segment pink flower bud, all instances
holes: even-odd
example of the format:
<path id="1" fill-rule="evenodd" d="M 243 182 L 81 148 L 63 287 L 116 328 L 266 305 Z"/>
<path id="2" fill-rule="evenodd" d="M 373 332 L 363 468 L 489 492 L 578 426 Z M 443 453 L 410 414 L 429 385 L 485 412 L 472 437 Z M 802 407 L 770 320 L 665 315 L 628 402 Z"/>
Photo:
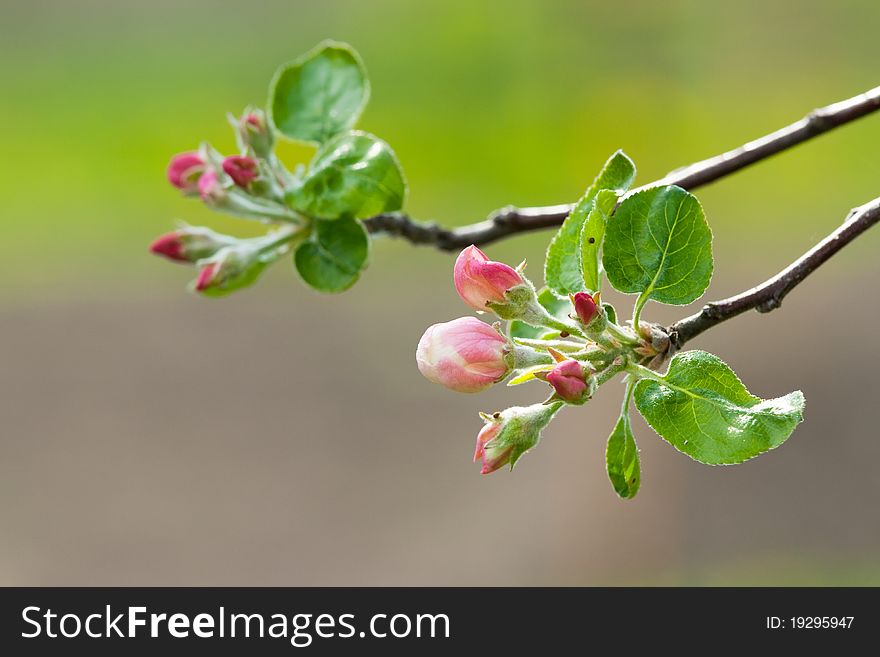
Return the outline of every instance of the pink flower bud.
<path id="1" fill-rule="evenodd" d="M 592 393 L 591 380 L 591 374 L 580 361 L 572 359 L 567 359 L 560 362 L 546 375 L 546 379 L 554 388 L 559 399 L 571 403 L 579 404 L 585 402 Z"/>
<path id="2" fill-rule="evenodd" d="M 212 256 L 218 251 L 223 248 L 237 243 L 236 238 L 219 234 L 207 228 L 187 226 L 176 231 L 158 237 L 150 246 L 150 252 L 180 262 L 193 263 Z"/>
<path id="3" fill-rule="evenodd" d="M 257 161 L 252 158 L 244 156 L 230 156 L 223 160 L 222 167 L 224 171 L 233 181 L 237 185 L 243 188 L 247 188 L 250 183 L 259 176 Z"/>
<path id="4" fill-rule="evenodd" d="M 429 380 L 460 392 L 477 392 L 487 388 L 504 378 L 510 371 L 509 359 L 510 348 L 506 339 L 491 326 L 473 317 L 463 317 L 449 322 L 436 324 L 427 329 L 419 342 L 416 355 L 419 370 Z"/>
<path id="5" fill-rule="evenodd" d="M 174 186 L 186 192 L 195 192 L 197 188 L 199 178 L 205 170 L 205 162 L 199 154 L 195 152 L 186 152 L 174 156 L 170 162 L 167 171 L 167 176 L 170 183 Z"/>
<path id="6" fill-rule="evenodd" d="M 274 137 L 268 123 L 265 113 L 258 109 L 246 109 L 244 114 L 237 121 L 240 146 L 253 152 L 257 157 L 265 159 L 270 156 L 274 143 Z"/>
<path id="7" fill-rule="evenodd" d="M 501 431 L 504 424 L 500 421 L 488 421 L 478 434 L 474 460 L 482 459 L 481 474 L 489 474 L 499 469 L 509 462 L 514 449 L 513 443 L 497 447 L 489 444 Z"/>
<path id="8" fill-rule="evenodd" d="M 599 315 L 600 311 L 595 298 L 586 292 L 578 292 L 573 297 L 573 303 L 577 316 L 586 327 Z"/>
<path id="9" fill-rule="evenodd" d="M 505 301 L 505 291 L 524 282 L 522 276 L 513 268 L 503 263 L 491 261 L 476 246 L 472 245 L 460 252 L 454 266 L 454 284 L 461 298 L 471 307 L 482 312 L 486 310 L 487 303 L 500 303 Z"/>
<path id="10" fill-rule="evenodd" d="M 210 288 L 216 284 L 220 267 L 218 262 L 212 262 L 207 264 L 200 270 L 194 287 L 196 291 L 202 292 Z"/>
<path id="11" fill-rule="evenodd" d="M 213 169 L 209 169 L 202 174 L 198 181 L 198 191 L 203 201 L 209 204 L 216 204 L 222 202 L 226 195 L 222 185 L 218 179 L 217 174 Z"/>
<path id="12" fill-rule="evenodd" d="M 242 119 L 245 129 L 250 130 L 261 131 L 265 129 L 265 125 L 263 119 L 255 113 L 250 113 L 243 116 Z"/>
<path id="13" fill-rule="evenodd" d="M 172 260 L 183 262 L 189 261 L 184 255 L 184 249 L 180 234 L 179 232 L 172 232 L 158 237 L 150 246 L 150 251 L 155 254 L 164 256 Z"/>

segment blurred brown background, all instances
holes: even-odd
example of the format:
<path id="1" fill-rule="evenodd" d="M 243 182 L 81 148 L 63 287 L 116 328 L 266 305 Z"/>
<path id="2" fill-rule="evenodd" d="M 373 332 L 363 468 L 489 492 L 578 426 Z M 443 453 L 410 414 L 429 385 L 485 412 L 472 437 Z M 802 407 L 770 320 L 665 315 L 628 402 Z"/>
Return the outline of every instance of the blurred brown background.
<path id="1" fill-rule="evenodd" d="M 619 384 L 609 384 L 586 408 L 565 410 L 515 470 L 482 478 L 470 460 L 481 411 L 537 401 L 545 391 L 529 386 L 461 396 L 425 382 L 414 366 L 414 347 L 426 325 L 468 313 L 452 288 L 450 255 L 387 240 L 376 242 L 371 267 L 356 288 L 338 297 L 321 297 L 303 287 L 287 263 L 278 264 L 257 287 L 220 301 L 197 298 L 183 291 L 191 271 L 150 258 L 145 245 L 179 218 L 242 234 L 253 227 L 212 213 L 179 195 L 163 181 L 168 156 L 208 138 L 221 149 L 233 148 L 223 114 L 263 100 L 273 68 L 327 37 L 349 41 L 361 52 L 371 73 L 374 96 L 360 125 L 392 143 L 410 181 L 409 211 L 450 224 L 470 223 L 498 206 L 554 203 L 575 199 L 610 152 L 622 146 L 639 164 L 641 182 L 771 131 L 809 110 L 880 84 L 874 44 L 880 9 L 874 2 L 634 2 L 621 9 L 586 2 L 248 2 L 138 2 L 80 1 L 0 4 L 0 121 L 6 153 L 0 162 L 0 528 L 0 584 L 214 585 L 869 584 L 880 584 L 876 407 L 877 234 L 869 233 L 826 265 L 770 315 L 747 315 L 703 335 L 691 346 L 715 351 L 734 368 L 753 393 L 767 397 L 804 389 L 807 419 L 783 447 L 741 466 L 712 468 L 689 461 L 636 420 L 643 470 L 643 489 L 631 503 L 617 500 L 604 473 L 604 444 L 619 407 Z M 777 271 L 837 225 L 848 208 L 880 194 L 875 144 L 880 143 L 880 116 L 873 116 L 698 192 L 715 234 L 716 272 L 709 294 L 716 298 L 745 289 Z M 488 255 L 513 262 L 527 257 L 537 277 L 549 232 L 492 245 Z M 669 322 L 692 310 L 651 306 L 644 317 Z M 285 146 L 282 155 L 291 163 L 310 155 L 306 148 Z"/>

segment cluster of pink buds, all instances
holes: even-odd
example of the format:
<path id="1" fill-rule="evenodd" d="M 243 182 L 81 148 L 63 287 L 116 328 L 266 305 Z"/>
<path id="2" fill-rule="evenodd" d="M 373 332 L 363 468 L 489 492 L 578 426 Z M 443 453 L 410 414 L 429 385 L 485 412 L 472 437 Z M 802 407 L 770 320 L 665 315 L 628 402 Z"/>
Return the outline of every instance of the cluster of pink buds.
<path id="1" fill-rule="evenodd" d="M 167 180 L 185 195 L 199 198 L 210 208 L 237 216 L 285 226 L 282 230 L 258 239 L 241 239 L 217 233 L 206 228 L 186 227 L 159 237 L 150 246 L 151 252 L 177 262 L 196 265 L 199 270 L 191 287 L 195 291 L 208 295 L 223 294 L 253 282 L 269 262 L 284 252 L 291 237 L 302 224 L 302 218 L 284 202 L 284 189 L 290 175 L 273 155 L 274 136 L 263 111 L 249 108 L 241 117 L 230 117 L 241 153 L 224 156 L 205 143 L 199 150 L 181 153 L 172 157 L 167 169 Z"/>
<path id="2" fill-rule="evenodd" d="M 509 386 L 536 379 L 550 385 L 550 395 L 544 402 L 526 407 L 515 407 L 492 414 L 481 414 L 486 423 L 478 435 L 475 458 L 482 461 L 482 474 L 490 473 L 505 465 L 512 466 L 522 454 L 537 443 L 541 431 L 564 405 L 582 405 L 590 399 L 599 385 L 621 371 L 626 353 L 649 347 L 641 336 L 610 321 L 598 293 L 579 292 L 571 296 L 567 312 L 552 312 L 542 304 L 534 286 L 524 275 L 524 264 L 515 268 L 503 263 L 491 261 L 477 246 L 469 246 L 460 253 L 454 265 L 454 286 L 464 303 L 480 313 L 491 312 L 508 324 L 488 324 L 474 317 L 463 317 L 428 327 L 419 342 L 416 354 L 418 368 L 427 379 L 458 392 L 478 392 L 510 377 Z M 515 329 L 518 323 L 544 330 L 541 339 L 521 338 Z"/>

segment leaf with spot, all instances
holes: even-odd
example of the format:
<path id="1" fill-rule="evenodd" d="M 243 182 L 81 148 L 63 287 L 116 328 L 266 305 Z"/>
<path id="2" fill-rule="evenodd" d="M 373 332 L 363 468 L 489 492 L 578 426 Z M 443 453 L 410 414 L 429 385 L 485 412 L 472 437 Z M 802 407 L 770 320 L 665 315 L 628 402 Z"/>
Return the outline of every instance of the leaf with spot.
<path id="1" fill-rule="evenodd" d="M 634 497 L 640 488 L 640 464 L 638 451 L 631 427 L 628 409 L 624 408 L 608 440 L 606 448 L 606 464 L 608 476 L 616 493 L 623 499 L 630 499 Z"/>
<path id="2" fill-rule="evenodd" d="M 610 283 L 618 290 L 625 293 L 639 293 L 642 302 L 652 299 L 659 302 L 676 305 L 688 304 L 701 296 L 709 284 L 713 269 L 713 261 L 711 247 L 712 235 L 699 200 L 678 186 L 662 186 L 639 192 L 625 199 L 619 206 L 606 230 L 603 254 L 603 264 Z"/>
<path id="3" fill-rule="evenodd" d="M 389 145 L 382 140 L 368 133 L 357 131 L 351 131 L 335 137 L 320 148 L 310 164 L 301 185 L 288 192 L 286 201 L 292 208 L 309 216 L 329 220 L 344 217 L 366 218 L 378 214 L 401 209 L 405 198 L 406 186 L 401 166 Z"/>
<path id="4" fill-rule="evenodd" d="M 609 158 L 596 178 L 561 226 L 549 245 L 545 262 L 545 282 L 557 294 L 562 296 L 586 290 L 581 263 L 581 233 L 600 191 L 607 189 L 609 193 L 626 191 L 633 182 L 636 170 L 632 161 L 621 151 L 617 151 Z"/>
<path id="5" fill-rule="evenodd" d="M 599 191 L 583 225 L 580 237 L 580 260 L 582 277 L 585 288 L 592 292 L 601 290 L 601 252 L 607 224 L 617 202 L 618 197 L 615 191 L 603 189 Z"/>
<path id="6" fill-rule="evenodd" d="M 348 44 L 331 41 L 325 41 L 298 59 L 277 71 L 270 86 L 269 109 L 272 123 L 281 134 L 291 139 L 315 143 L 323 143 L 334 136 L 349 129 L 354 125 L 366 104 L 369 96 L 369 84 L 365 68 L 359 56 Z"/>
<path id="7" fill-rule="evenodd" d="M 716 356 L 702 351 L 688 351 L 676 355 L 671 361 L 667 372 L 660 381 L 644 377 L 635 386 L 634 397 L 637 408 L 651 427 L 664 439 L 696 461 L 713 465 L 740 463 L 781 445 L 803 419 L 804 397 L 800 391 L 767 401 L 751 395 L 733 371 Z"/>
<path id="8" fill-rule="evenodd" d="M 295 267 L 302 278 L 308 285 L 321 292 L 341 292 L 352 286 L 368 263 L 370 243 L 366 230 L 360 222 L 351 218 L 334 221 L 315 221 L 309 239 L 301 243 L 294 252 Z"/>

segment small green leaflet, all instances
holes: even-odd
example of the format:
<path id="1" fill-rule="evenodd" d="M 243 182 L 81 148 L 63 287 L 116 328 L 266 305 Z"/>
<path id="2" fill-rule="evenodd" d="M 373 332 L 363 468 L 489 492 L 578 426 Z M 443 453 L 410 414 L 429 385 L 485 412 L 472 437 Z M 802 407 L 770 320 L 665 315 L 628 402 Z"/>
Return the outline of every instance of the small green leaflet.
<path id="1" fill-rule="evenodd" d="M 675 355 L 662 382 L 643 377 L 636 385 L 634 395 L 636 406 L 650 426 L 663 438 L 696 461 L 713 465 L 740 463 L 778 446 L 784 442 L 803 418 L 804 396 L 799 390 L 779 398 L 763 400 L 750 394 L 732 370 L 716 356 L 702 351 L 689 351 Z"/>
<path id="2" fill-rule="evenodd" d="M 603 189 L 599 191 L 583 225 L 579 239 L 580 247 L 580 259 L 581 271 L 585 288 L 591 291 L 601 291 L 601 281 L 600 254 L 608 220 L 617 202 L 617 195 L 615 191 Z"/>
<path id="3" fill-rule="evenodd" d="M 608 440 L 606 450 L 606 461 L 608 477 L 614 489 L 621 498 L 630 499 L 634 497 L 640 488 L 640 465 L 638 451 L 631 428 L 628 410 L 624 410 Z"/>
<path id="4" fill-rule="evenodd" d="M 629 189 L 636 177 L 636 168 L 634 162 L 621 150 L 617 150 L 608 159 L 599 173 L 585 193 L 584 197 L 593 197 L 602 189 L 612 190 L 622 193 Z"/>
<path id="5" fill-rule="evenodd" d="M 636 169 L 632 161 L 621 151 L 617 151 L 607 161 L 598 175 L 562 225 L 548 247 L 545 265 L 545 281 L 552 290 L 562 296 L 585 290 L 581 264 L 581 256 L 580 241 L 582 229 L 588 217 L 600 190 L 623 192 L 627 190 L 634 180 Z"/>
<path id="6" fill-rule="evenodd" d="M 366 218 L 380 213 L 399 210 L 403 206 L 406 190 L 406 186 L 401 167 L 392 149 L 382 140 L 368 133 L 357 131 L 350 131 L 337 136 L 322 146 L 318 151 L 309 166 L 301 186 L 289 192 L 286 201 L 291 207 L 309 216 L 327 220 L 343 217 Z"/>
<path id="7" fill-rule="evenodd" d="M 616 310 L 612 304 L 608 303 L 603 303 L 602 305 L 607 317 L 608 321 L 613 323 L 617 323 L 617 315 Z"/>
<path id="8" fill-rule="evenodd" d="M 603 251 L 603 264 L 610 283 L 618 290 L 625 293 L 639 293 L 643 301 L 650 299 L 667 304 L 682 305 L 692 302 L 702 295 L 709 283 L 714 268 L 711 247 L 712 236 L 701 205 L 694 196 L 678 186 L 663 186 L 636 193 L 622 201 L 607 227 Z"/>
<path id="9" fill-rule="evenodd" d="M 294 263 L 299 274 L 308 285 L 321 292 L 340 292 L 350 287 L 358 280 L 360 273 L 367 265 L 369 254 L 370 240 L 362 224 L 355 219 L 346 218 L 335 221 L 315 221 L 312 232 L 308 240 L 299 245 L 294 254 Z"/>
<path id="10" fill-rule="evenodd" d="M 347 44 L 326 40 L 298 59 L 277 71 L 270 85 L 269 106 L 270 118 L 276 129 L 283 135 L 291 139 L 315 143 L 323 143 L 338 133 L 348 130 L 354 125 L 366 104 L 369 96 L 369 84 L 365 68 L 358 54 Z"/>

